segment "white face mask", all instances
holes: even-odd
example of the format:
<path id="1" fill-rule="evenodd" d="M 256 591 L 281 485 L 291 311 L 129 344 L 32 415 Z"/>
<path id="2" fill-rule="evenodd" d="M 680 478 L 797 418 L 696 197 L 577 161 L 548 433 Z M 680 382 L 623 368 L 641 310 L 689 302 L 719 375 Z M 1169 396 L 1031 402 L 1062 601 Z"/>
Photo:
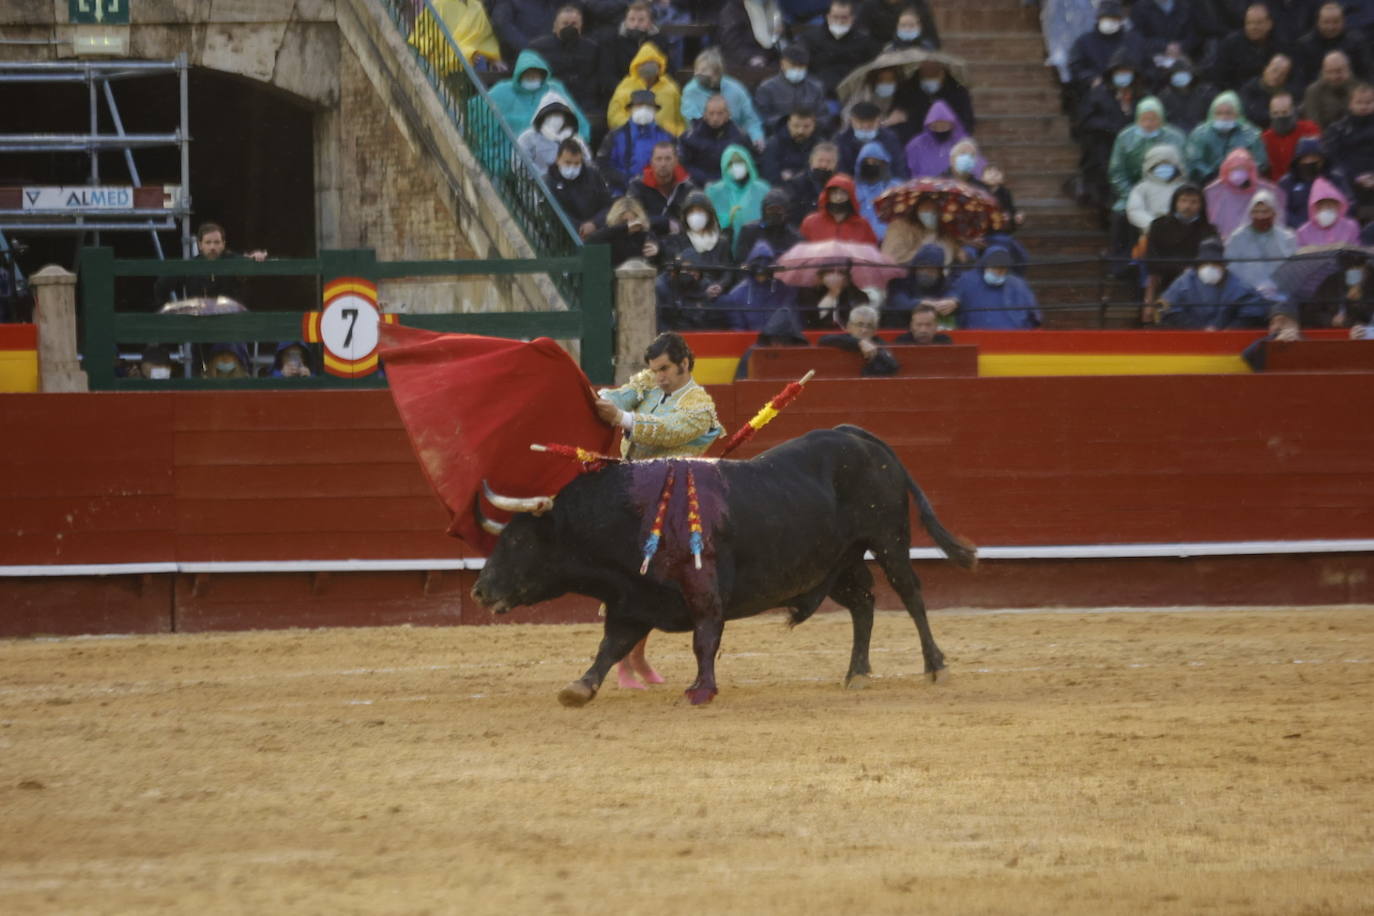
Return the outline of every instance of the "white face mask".
<path id="1" fill-rule="evenodd" d="M 783 72 L 785 79 L 789 82 L 794 84 L 799 83 L 805 79 L 808 71 L 804 68 L 786 68 Z"/>
<path id="2" fill-rule="evenodd" d="M 841 39 L 850 32 L 851 26 L 847 24 L 843 25 L 838 25 L 834 23 L 828 23 L 828 27 L 830 32 L 835 39 Z"/>
<path id="3" fill-rule="evenodd" d="M 642 126 L 647 126 L 655 121 L 656 114 L 656 110 L 648 106 L 639 106 L 632 109 L 631 116 L 631 120 L 636 124 Z"/>
<path id="4" fill-rule="evenodd" d="M 150 368 L 149 377 L 153 379 L 169 379 L 171 376 L 171 369 L 167 366 L 154 366 Z"/>
<path id="5" fill-rule="evenodd" d="M 1339 219 L 1339 214 L 1337 210 L 1329 208 L 1322 208 L 1317 211 L 1315 218 L 1316 223 L 1323 228 L 1329 228 Z"/>
<path id="6" fill-rule="evenodd" d="M 743 181 L 748 177 L 749 173 L 747 165 L 742 162 L 735 162 L 730 166 L 729 170 L 731 177 L 738 181 Z"/>
<path id="7" fill-rule="evenodd" d="M 1101 34 L 1106 35 L 1112 35 L 1116 34 L 1121 30 L 1122 24 L 1119 19 L 1105 18 L 1098 21 L 1098 29 Z"/>
<path id="8" fill-rule="evenodd" d="M 938 223 L 938 214 L 930 211 L 918 211 L 918 220 L 926 229 L 935 229 Z"/>
<path id="9" fill-rule="evenodd" d="M 547 117 L 542 123 L 540 127 L 540 133 L 546 138 L 552 140 L 559 140 L 564 126 L 564 120 L 562 116 L 554 114 Z"/>
<path id="10" fill-rule="evenodd" d="M 233 373 L 238 367 L 238 361 L 232 358 L 215 361 L 214 367 L 217 374 L 226 375 Z"/>
<path id="11" fill-rule="evenodd" d="M 1344 279 L 1347 286 L 1356 286 L 1362 283 L 1364 276 L 1364 272 L 1362 268 L 1355 268 L 1345 271 Z"/>
<path id="12" fill-rule="evenodd" d="M 939 91 L 943 83 L 943 79 L 938 78 L 932 79 L 924 79 L 920 80 L 920 85 L 923 91 L 928 95 L 932 95 Z"/>
<path id="13" fill-rule="evenodd" d="M 919 27 L 910 29 L 898 29 L 896 34 L 899 39 L 906 42 L 911 42 L 917 40 L 923 32 Z"/>
<path id="14" fill-rule="evenodd" d="M 1211 285 L 1217 285 L 1221 280 L 1223 275 L 1223 271 L 1221 267 L 1214 265 L 1206 265 L 1199 268 L 1197 272 L 1199 279 L 1206 284 Z"/>
<path id="15" fill-rule="evenodd" d="M 686 222 L 690 230 L 700 232 L 707 226 L 708 218 L 706 214 L 698 210 L 687 214 L 686 218 Z"/>
<path id="16" fill-rule="evenodd" d="M 1249 180 L 1249 172 L 1243 169 L 1233 169 L 1228 174 L 1228 181 L 1234 186 L 1239 187 L 1245 185 Z"/>
<path id="17" fill-rule="evenodd" d="M 541 77 L 533 76 L 521 77 L 520 83 L 521 87 L 527 91 L 536 91 L 542 86 L 544 81 Z"/>
<path id="18" fill-rule="evenodd" d="M 583 167 L 580 164 L 576 165 L 562 165 L 558 166 L 560 175 L 567 180 L 575 180 L 581 173 Z"/>
<path id="19" fill-rule="evenodd" d="M 875 95 L 880 98 L 890 98 L 895 94 L 896 88 L 896 84 L 884 82 L 875 84 L 874 89 Z"/>
<path id="20" fill-rule="evenodd" d="M 1212 123 L 1215 129 L 1223 133 L 1228 133 L 1235 128 L 1236 122 L 1234 118 L 1228 118 L 1218 117 L 1213 119 Z"/>

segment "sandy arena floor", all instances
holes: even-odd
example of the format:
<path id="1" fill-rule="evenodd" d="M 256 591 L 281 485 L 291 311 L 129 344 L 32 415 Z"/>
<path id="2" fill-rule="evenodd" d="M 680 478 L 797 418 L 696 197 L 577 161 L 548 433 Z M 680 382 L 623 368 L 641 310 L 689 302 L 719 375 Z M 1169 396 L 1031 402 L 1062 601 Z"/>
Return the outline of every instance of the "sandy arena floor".
<path id="1" fill-rule="evenodd" d="M 694 672 L 687 635 L 655 635 L 649 649 L 671 684 L 645 693 L 606 688 L 585 710 L 560 708 L 554 693 L 584 669 L 600 634 L 593 626 L 346 630 L 0 642 L 0 913 L 197 913 L 1016 913 L 1374 913 L 1374 607 L 1275 611 L 932 614 L 935 633 L 950 661 L 949 678 L 934 686 L 921 678 L 916 631 L 904 614 L 880 614 L 872 658 L 879 677 L 865 692 L 840 687 L 849 647 L 848 617 L 825 615 L 789 633 L 776 615 L 728 625 L 716 704 L 693 710 L 680 699 Z"/>

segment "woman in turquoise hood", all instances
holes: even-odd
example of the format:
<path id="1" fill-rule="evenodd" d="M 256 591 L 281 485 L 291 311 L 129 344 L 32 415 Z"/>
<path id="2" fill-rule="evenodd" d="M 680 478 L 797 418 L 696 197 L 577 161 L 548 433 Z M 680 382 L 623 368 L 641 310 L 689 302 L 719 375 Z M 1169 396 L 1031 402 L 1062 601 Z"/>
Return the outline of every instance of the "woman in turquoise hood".
<path id="1" fill-rule="evenodd" d="M 731 228 L 758 221 L 761 217 L 763 199 L 770 189 L 770 185 L 759 177 L 751 154 L 746 148 L 736 143 L 726 147 L 721 156 L 721 179 L 706 185 L 705 192 L 714 207 L 722 229 Z"/>
<path id="2" fill-rule="evenodd" d="M 589 122 L 574 100 L 573 94 L 557 79 L 553 77 L 549 64 L 536 51 L 526 50 L 520 53 L 510 79 L 496 84 L 488 90 L 489 97 L 513 132 L 517 136 L 531 125 L 545 95 L 551 91 L 561 96 L 577 118 L 579 125 L 578 132 L 585 142 L 590 136 Z M 470 111 L 484 104 L 479 97 L 474 97 L 469 103 Z"/>

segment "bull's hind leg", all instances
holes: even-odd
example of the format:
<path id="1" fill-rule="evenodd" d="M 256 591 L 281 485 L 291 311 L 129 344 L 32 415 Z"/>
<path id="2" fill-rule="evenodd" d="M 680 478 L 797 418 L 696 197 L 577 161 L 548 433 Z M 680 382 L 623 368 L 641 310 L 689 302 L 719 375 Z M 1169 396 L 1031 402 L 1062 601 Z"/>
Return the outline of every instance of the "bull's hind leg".
<path id="1" fill-rule="evenodd" d="M 698 676 L 685 692 L 692 705 L 702 705 L 710 702 L 718 693 L 714 670 L 715 658 L 720 648 L 724 623 L 717 603 L 714 608 L 696 617 L 693 632 L 693 649 L 698 665 Z"/>
<path id="2" fill-rule="evenodd" d="M 928 622 L 920 581 L 911 567 L 911 562 L 905 547 L 895 548 L 888 550 L 873 550 L 888 579 L 903 601 L 918 630 L 927 676 L 933 681 L 945 666 L 943 654 L 936 644 Z"/>
<path id="3" fill-rule="evenodd" d="M 874 597 L 871 590 L 873 580 L 861 557 L 856 563 L 841 574 L 830 591 L 830 597 L 850 611 L 853 630 L 853 640 L 850 665 L 845 678 L 845 685 L 858 689 L 867 685 L 868 677 L 872 673 L 869 657 L 869 653 L 874 615 Z"/>
<path id="4" fill-rule="evenodd" d="M 561 690 L 558 695 L 559 703 L 569 707 L 582 707 L 593 699 L 612 666 L 626 656 L 637 643 L 648 635 L 653 627 L 638 621 L 621 617 L 612 608 L 608 608 L 602 639 L 594 662 L 584 675 Z"/>

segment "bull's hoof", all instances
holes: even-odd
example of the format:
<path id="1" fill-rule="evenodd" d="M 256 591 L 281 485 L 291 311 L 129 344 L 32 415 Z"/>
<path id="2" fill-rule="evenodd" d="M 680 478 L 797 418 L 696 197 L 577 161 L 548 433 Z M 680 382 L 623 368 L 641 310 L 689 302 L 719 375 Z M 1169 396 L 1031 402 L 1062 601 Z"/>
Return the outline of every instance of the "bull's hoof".
<path id="1" fill-rule="evenodd" d="M 927 669 L 925 673 L 926 678 L 932 683 L 937 683 L 940 679 L 948 680 L 947 670 L 943 667 L 936 669 Z"/>
<path id="2" fill-rule="evenodd" d="M 845 684 L 846 688 L 853 690 L 859 690 L 867 688 L 870 684 L 870 680 L 869 676 L 862 674 L 857 674 L 846 679 Z"/>
<path id="3" fill-rule="evenodd" d="M 690 688 L 684 692 L 692 706 L 697 706 L 709 704 L 717 694 L 717 690 L 713 688 Z"/>
<path id="4" fill-rule="evenodd" d="M 581 681 L 576 681 L 563 688 L 558 694 L 558 699 L 561 705 L 571 708 L 580 708 L 590 702 L 596 696 L 596 690 Z"/>

